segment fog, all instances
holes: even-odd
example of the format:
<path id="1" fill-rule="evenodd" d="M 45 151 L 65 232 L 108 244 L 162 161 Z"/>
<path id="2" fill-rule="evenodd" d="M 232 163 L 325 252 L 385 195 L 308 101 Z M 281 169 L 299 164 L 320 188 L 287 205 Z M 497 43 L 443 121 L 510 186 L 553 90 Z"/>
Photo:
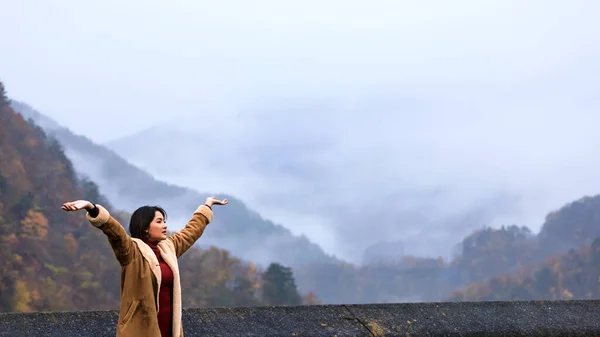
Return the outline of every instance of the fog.
<path id="1" fill-rule="evenodd" d="M 520 224 L 538 230 L 548 212 L 586 194 L 596 194 L 600 189 L 596 176 L 600 163 L 596 156 L 600 74 L 600 24 L 596 19 L 600 3 L 592 1 L 422 1 L 418 3 L 391 1 L 226 1 L 202 3 L 144 1 L 85 3 L 68 0 L 49 2 L 24 0 L 18 2 L 4 1 L 1 7 L 0 74 L 12 97 L 26 102 L 70 129 L 107 144 L 160 179 L 205 191 L 224 192 L 238 196 L 254 209 L 348 260 L 358 261 L 367 246 L 382 240 L 405 240 L 407 253 L 448 256 L 452 245 L 473 229 L 485 225 Z"/>

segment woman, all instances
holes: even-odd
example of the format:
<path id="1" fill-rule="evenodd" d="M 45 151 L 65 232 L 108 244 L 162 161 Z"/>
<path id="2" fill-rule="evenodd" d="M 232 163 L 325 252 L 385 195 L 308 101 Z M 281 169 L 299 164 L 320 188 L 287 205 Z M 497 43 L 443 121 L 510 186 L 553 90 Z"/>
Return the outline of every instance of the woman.
<path id="1" fill-rule="evenodd" d="M 66 211 L 88 210 L 86 216 L 91 224 L 104 232 L 121 266 L 121 299 L 117 330 L 117 337 L 141 336 L 146 337 L 183 337 L 181 293 L 180 278 L 177 259 L 187 251 L 197 240 L 213 217 L 212 205 L 227 205 L 227 199 L 219 200 L 209 196 L 204 204 L 198 207 L 190 220 L 182 230 L 167 238 L 166 213 L 162 208 L 155 206 L 144 206 L 139 208 L 132 214 L 129 227 L 131 238 L 120 223 L 112 217 L 104 207 L 82 200 L 64 203 L 61 208 Z"/>

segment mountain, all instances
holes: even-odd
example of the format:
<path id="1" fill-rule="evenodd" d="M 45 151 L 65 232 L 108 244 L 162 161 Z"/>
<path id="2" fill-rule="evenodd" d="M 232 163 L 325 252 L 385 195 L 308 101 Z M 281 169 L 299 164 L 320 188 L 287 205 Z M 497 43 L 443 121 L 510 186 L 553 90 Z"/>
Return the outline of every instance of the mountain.
<path id="1" fill-rule="evenodd" d="M 349 262 L 361 264 L 364 250 L 380 241 L 403 241 L 406 254 L 449 257 L 453 244 L 483 224 L 497 225 L 539 214 L 530 210 L 524 211 L 524 191 L 517 191 L 508 184 L 487 181 L 477 182 L 480 177 L 492 174 L 489 168 L 457 168 L 467 163 L 445 152 L 434 144 L 442 139 L 429 132 L 419 133 L 414 119 L 422 118 L 400 106 L 375 100 L 348 110 L 333 98 L 324 100 L 305 98 L 296 100 L 274 100 L 265 104 L 240 107 L 235 114 L 212 111 L 198 111 L 193 118 L 170 118 L 138 132 L 108 141 L 103 144 L 150 174 L 162 180 L 200 190 L 225 189 L 268 218 L 275 219 L 295 232 L 299 230 L 326 250 Z M 407 117 L 406 123 L 392 120 L 390 110 Z M 156 153 L 169 153 L 168 160 L 155 161 Z M 364 138 L 367 133 L 379 136 Z"/>
<path id="2" fill-rule="evenodd" d="M 536 236 L 527 227 L 511 225 L 499 228 L 485 227 L 474 231 L 460 242 L 456 256 L 451 259 L 404 256 L 400 260 L 380 259 L 361 266 L 349 264 L 317 264 L 294 269 L 296 279 L 310 289 L 318 289 L 317 296 L 325 303 L 376 303 L 453 300 L 457 301 L 498 299 L 503 300 L 553 299 L 561 298 L 600 298 L 600 289 L 597 282 L 600 278 L 600 269 L 592 266 L 596 261 L 600 243 L 600 195 L 579 198 L 548 214 L 540 232 Z M 401 244 L 392 242 L 381 246 L 396 245 L 400 250 Z M 372 250 L 377 251 L 378 245 Z"/>
<path id="3" fill-rule="evenodd" d="M 397 255 L 394 259 L 370 259 L 371 263 L 360 266 L 331 259 L 318 259 L 295 265 L 293 269 L 294 278 L 303 294 L 313 290 L 323 303 L 374 303 L 420 301 L 502 299 L 593 298 L 600 296 L 595 287 L 599 276 L 595 268 L 598 243 L 595 239 L 600 237 L 600 196 L 585 196 L 549 213 L 539 233 L 534 235 L 526 226 L 484 227 L 473 231 L 460 242 L 456 256 L 450 259 L 404 255 L 400 249 L 401 244 L 392 240 L 389 244 L 375 245 L 366 257 Z M 2 158 L 9 158 L 1 169 L 0 189 L 3 207 L 2 215 L 3 219 L 2 246 L 14 248 L 15 240 L 29 240 L 32 235 L 43 235 L 45 226 L 72 222 L 74 237 L 85 238 L 89 227 L 44 208 L 41 213 L 48 221 L 39 216 L 36 206 L 42 207 L 48 202 L 35 204 L 32 200 L 50 195 L 61 194 L 54 202 L 77 195 L 93 196 L 94 201 L 100 198 L 98 189 L 87 179 L 75 184 L 66 180 L 48 176 L 54 170 L 73 179 L 77 166 L 72 166 L 63 154 L 59 163 L 43 161 L 45 157 L 57 152 L 61 145 L 51 140 L 49 148 L 43 148 L 23 160 L 13 160 L 14 153 L 28 153 L 27 147 L 39 143 L 18 133 L 10 133 L 10 142 L 2 138 Z M 213 248 L 206 250 L 196 250 L 184 260 L 191 297 L 191 305 L 238 305 L 242 303 L 262 303 L 260 297 L 252 296 L 242 300 L 234 289 L 246 289 L 240 292 L 246 294 L 256 291 L 261 269 L 236 259 L 229 252 Z M 177 192 L 199 197 L 200 193 L 156 181 L 108 150 L 63 130 L 51 133 L 71 142 L 72 156 L 79 155 L 80 165 L 89 165 L 88 169 L 98 175 L 107 174 L 102 179 L 109 182 L 110 173 L 123 172 L 127 178 L 115 174 L 114 179 L 124 186 L 112 185 L 120 206 L 128 200 L 124 195 L 152 201 L 170 201 L 152 189 L 161 189 L 173 199 L 172 209 L 191 207 L 196 204 Z M 9 289 L 10 296 L 0 297 L 14 306 L 20 303 L 30 303 L 43 290 L 57 282 L 65 265 L 82 266 L 83 262 L 63 257 L 42 270 L 36 259 L 46 256 L 61 256 L 41 249 L 33 255 L 21 247 L 16 253 L 1 251 L 2 259 L 10 261 L 3 270 L 2 289 Z M 102 285 L 114 290 L 109 260 L 86 260 L 84 265 L 89 268 L 83 287 Z M 272 230 L 268 222 L 253 214 L 257 224 L 254 231 L 242 228 L 240 237 L 260 241 L 262 231 Z M 64 236 L 72 232 L 62 232 L 56 227 L 51 231 L 56 237 L 54 243 L 62 251 L 74 245 Z M 94 246 L 93 242 L 105 242 L 94 236 L 85 244 L 99 251 L 91 256 L 105 256 L 105 246 Z M 110 290 L 98 291 L 106 302 L 99 301 L 97 306 L 110 306 Z M 32 275 L 47 275 L 48 284 L 34 286 L 38 281 Z M 38 178 L 35 187 L 23 176 L 23 171 Z M 237 216 L 249 216 L 250 212 L 238 203 Z M 141 191 L 131 181 L 146 183 L 152 187 Z M 46 170 L 29 168 L 39 159 Z M 26 127 L 12 122 L 4 131 Z M 13 274 L 13 269 L 26 271 L 29 278 Z M 79 190 L 62 191 L 69 186 L 81 186 Z M 79 249 L 76 258 L 90 258 Z M 276 275 L 287 275 L 282 266 Z M 237 225 L 221 221 L 221 227 Z M 7 188 L 23 191 L 6 193 Z M 99 281 L 89 275 L 102 275 Z M 27 247 L 34 247 L 31 241 L 26 242 Z M 238 254 L 246 259 L 249 254 Z M 107 160 L 100 162 L 98 155 Z M 140 205 L 130 201 L 132 207 Z M 228 220 L 236 220 L 232 214 Z M 92 303 L 84 298 L 83 303 Z"/>
<path id="4" fill-rule="evenodd" d="M 559 300 L 582 299 L 600 299 L 600 238 L 596 237 L 592 243 L 584 245 L 577 249 L 571 249 L 567 252 L 560 253 L 546 260 L 542 265 L 531 268 L 521 268 L 516 273 L 498 275 L 484 282 L 472 284 L 463 289 L 455 291 L 446 299 L 450 301 L 500 301 L 523 300 Z"/>
<path id="5" fill-rule="evenodd" d="M 104 234 L 89 224 L 83 212 L 67 213 L 59 208 L 65 201 L 80 199 L 94 200 L 105 205 L 120 222 L 126 225 L 128 216 L 100 194 L 97 186 L 93 181 L 79 179 L 72 164 L 65 154 L 59 142 L 45 133 L 42 128 L 26 120 L 10 108 L 0 90 L 0 155 L 0 264 L 0 312 L 58 311 L 114 309 L 118 308 L 120 292 L 120 267 Z M 193 246 L 179 261 L 182 276 L 183 306 L 188 307 L 246 306 L 274 304 L 299 304 L 303 299 L 295 286 L 292 269 L 272 263 L 264 273 L 252 263 L 235 257 L 227 251 L 213 247 L 205 250 Z M 313 294 L 306 294 L 304 301 L 318 301 Z"/>
<path id="6" fill-rule="evenodd" d="M 60 205 L 67 200 L 87 197 L 92 191 L 78 181 L 72 165 L 64 155 L 59 143 L 46 137 L 42 129 L 30 125 L 7 105 L 0 104 L 0 185 L 0 273 L 0 311 L 66 310 L 92 308 L 113 308 L 119 299 L 119 265 L 110 262 L 112 252 L 105 239 L 96 231 L 92 230 L 81 216 L 69 216 L 60 209 Z M 112 208 L 106 200 L 99 200 Z"/>
<path id="7" fill-rule="evenodd" d="M 213 193 L 200 193 L 188 188 L 165 183 L 154 178 L 104 146 L 96 144 L 85 136 L 77 135 L 24 103 L 12 101 L 12 106 L 16 111 L 44 127 L 45 131 L 61 143 L 67 156 L 72 161 L 76 171 L 97 183 L 101 192 L 116 205 L 129 212 L 144 204 L 157 204 L 163 206 L 168 212 L 168 224 L 174 228 L 180 228 L 200 202 Z M 236 255 L 264 266 L 272 262 L 277 262 L 285 265 L 294 266 L 319 262 L 337 262 L 336 258 L 327 254 L 317 245 L 311 242 L 304 236 L 295 236 L 286 228 L 261 217 L 258 213 L 249 210 L 243 202 L 231 195 L 219 195 L 229 199 L 228 209 L 217 217 L 203 236 L 202 246 L 213 245 L 227 250 Z M 165 156 L 169 153 L 160 151 L 155 154 L 160 158 Z"/>

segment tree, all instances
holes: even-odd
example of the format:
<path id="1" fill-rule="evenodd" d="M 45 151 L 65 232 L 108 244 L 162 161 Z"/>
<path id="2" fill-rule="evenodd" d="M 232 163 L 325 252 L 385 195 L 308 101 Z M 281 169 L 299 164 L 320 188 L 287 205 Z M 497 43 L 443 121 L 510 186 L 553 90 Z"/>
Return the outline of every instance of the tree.
<path id="1" fill-rule="evenodd" d="M 269 305 L 302 305 L 302 298 L 297 289 L 291 268 L 285 267 L 278 263 L 271 263 L 263 275 L 263 298 Z"/>
<path id="2" fill-rule="evenodd" d="M 315 305 L 322 304 L 322 302 L 318 299 L 317 295 L 313 292 L 310 292 L 304 296 L 303 299 L 303 304 L 308 305 Z"/>
<path id="3" fill-rule="evenodd" d="M 30 293 L 27 288 L 26 284 L 20 280 L 16 280 L 15 286 L 14 293 L 12 297 L 12 311 L 17 312 L 27 312 L 31 311 L 30 305 L 31 299 Z"/>
<path id="4" fill-rule="evenodd" d="M 4 85 L 0 80 L 0 107 L 2 107 L 10 104 L 10 100 L 7 95 L 6 92 Z"/>
<path id="5" fill-rule="evenodd" d="M 48 233 L 48 221 L 44 215 L 41 212 L 31 209 L 27 212 L 27 216 L 21 221 L 21 230 L 20 228 L 21 236 L 24 238 L 36 240 L 46 240 Z"/>

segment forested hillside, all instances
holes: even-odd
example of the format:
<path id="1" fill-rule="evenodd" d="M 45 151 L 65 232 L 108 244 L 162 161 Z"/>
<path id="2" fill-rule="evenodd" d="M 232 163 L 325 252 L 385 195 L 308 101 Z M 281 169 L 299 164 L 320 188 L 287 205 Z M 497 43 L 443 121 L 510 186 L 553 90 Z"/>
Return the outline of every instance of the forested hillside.
<path id="1" fill-rule="evenodd" d="M 339 302 L 339 298 L 352 303 L 455 300 L 512 300 L 578 298 L 600 298 L 600 269 L 597 264 L 600 245 L 600 196 L 584 197 L 548 214 L 540 232 L 536 236 L 526 227 L 511 226 L 499 228 L 486 227 L 476 231 L 462 240 L 457 256 L 451 260 L 406 256 L 399 262 L 374 263 L 365 266 L 322 264 L 295 269 L 295 275 L 299 282 L 306 282 L 309 287 L 319 290 L 317 294 L 322 301 L 329 303 Z"/>
<path id="2" fill-rule="evenodd" d="M 495 260 L 483 259 L 482 263 L 511 264 L 513 268 L 503 267 L 504 271 L 512 270 L 512 273 L 495 273 L 496 276 L 484 282 L 482 278 L 474 278 L 474 284 L 452 294 L 448 299 L 453 300 L 493 300 L 582 299 L 600 298 L 600 196 L 582 198 L 566 205 L 559 210 L 549 214 L 540 233 L 533 240 L 512 239 L 520 242 L 502 249 Z"/>
<path id="3" fill-rule="evenodd" d="M 454 292 L 448 299 L 454 301 L 467 301 L 547 300 L 570 299 L 600 299 L 600 238 L 598 238 L 590 245 L 585 245 L 578 249 L 572 249 L 567 252 L 554 256 L 538 267 L 532 268 L 523 268 L 515 273 L 496 276 L 485 282 L 473 284 L 462 290 Z"/>
<path id="4" fill-rule="evenodd" d="M 96 185 L 91 181 L 78 179 L 73 167 L 57 141 L 46 136 L 42 129 L 28 122 L 11 108 L 3 86 L 0 81 L 0 311 L 45 311 L 111 309 L 118 308 L 120 268 L 104 235 L 88 223 L 82 212 L 73 214 L 61 211 L 60 207 L 65 201 L 83 198 L 104 204 L 122 224 L 128 224 L 128 215 L 115 209 L 110 202 L 101 196 Z M 300 304 L 303 300 L 296 288 L 291 270 L 279 264 L 271 264 L 264 273 L 251 263 L 239 260 L 223 250 L 215 248 L 204 250 L 193 248 L 180 261 L 185 307 L 273 304 L 277 303 Z M 310 293 L 305 300 L 314 302 L 318 300 Z"/>
<path id="5" fill-rule="evenodd" d="M 0 276 L 0 310 L 5 311 L 60 310 L 114 307 L 119 298 L 119 268 L 105 239 L 96 231 L 92 230 L 81 216 L 70 216 L 60 210 L 60 205 L 66 200 L 90 197 L 95 192 L 93 184 L 84 184 L 76 180 L 72 165 L 65 157 L 58 142 L 48 138 L 41 129 L 31 125 L 9 107 L 4 99 L 0 108 L 0 195 Z M 110 206 L 104 199 L 100 201 Z"/>

